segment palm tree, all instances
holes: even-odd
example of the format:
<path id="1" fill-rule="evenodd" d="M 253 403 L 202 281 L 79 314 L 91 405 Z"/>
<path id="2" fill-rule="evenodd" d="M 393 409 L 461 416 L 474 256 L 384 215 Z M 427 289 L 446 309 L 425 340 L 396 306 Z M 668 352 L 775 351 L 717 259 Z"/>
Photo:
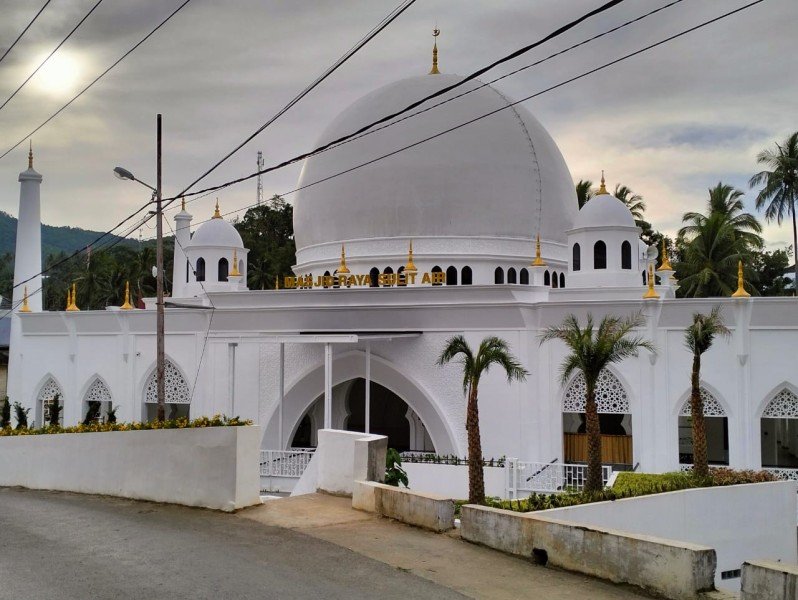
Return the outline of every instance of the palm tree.
<path id="1" fill-rule="evenodd" d="M 777 150 L 764 150 L 757 155 L 757 163 L 766 165 L 772 170 L 763 170 L 752 177 L 749 182 L 750 187 L 765 184 L 756 199 L 756 208 L 760 210 L 765 207 L 765 218 L 769 222 L 775 219 L 780 226 L 785 215 L 789 213 L 792 219 L 794 241 L 793 245 L 795 268 L 795 285 L 798 290 L 798 232 L 796 225 L 795 205 L 798 200 L 798 132 L 794 132 L 786 139 L 783 145 L 776 144 Z"/>
<path id="2" fill-rule="evenodd" d="M 593 184 L 591 180 L 580 180 L 575 186 L 579 209 L 581 209 L 588 200 L 594 195 Z"/>
<path id="3" fill-rule="evenodd" d="M 561 324 L 547 328 L 542 334 L 540 343 L 555 339 L 563 341 L 570 351 L 560 368 L 560 378 L 563 386 L 575 371 L 581 372 L 585 378 L 586 388 L 586 431 L 588 439 L 588 464 L 585 491 L 599 491 L 603 486 L 601 467 L 601 434 L 595 392 L 600 373 L 609 365 L 637 355 L 640 348 L 644 348 L 652 352 L 656 352 L 653 343 L 638 336 L 630 337 L 631 330 L 643 326 L 646 320 L 640 312 L 625 318 L 609 315 L 604 317 L 595 330 L 592 315 L 588 313 L 585 327 L 582 328 L 576 316 L 572 314 L 568 315 Z"/>
<path id="4" fill-rule="evenodd" d="M 701 355 L 709 349 L 716 335 L 729 336 L 729 331 L 723 321 L 720 306 L 714 306 L 709 315 L 698 313 L 693 313 L 693 322 L 685 331 L 685 344 L 693 355 L 693 362 L 691 376 L 691 391 L 690 404 L 692 421 L 693 457 L 693 473 L 699 477 L 705 477 L 708 473 L 707 443 L 703 410 L 703 402 L 700 392 L 700 379 Z"/>
<path id="5" fill-rule="evenodd" d="M 509 381 L 524 381 L 528 373 L 509 351 L 507 342 L 495 336 L 490 336 L 483 339 L 475 355 L 462 334 L 449 339 L 437 362 L 440 367 L 458 357 L 463 366 L 463 390 L 467 397 L 466 427 L 468 442 L 469 504 L 484 504 L 485 500 L 483 462 L 479 424 L 478 399 L 478 387 L 481 376 L 488 371 L 491 365 L 496 364 L 503 368 Z"/>
<path id="6" fill-rule="evenodd" d="M 629 187 L 620 184 L 616 184 L 613 195 L 625 204 L 632 214 L 638 226 L 644 221 L 644 213 L 646 206 L 641 195 L 634 193 Z"/>
<path id="7" fill-rule="evenodd" d="M 763 247 L 763 241 L 759 234 L 763 228 L 754 215 L 743 212 L 742 192 L 726 184 L 719 183 L 714 188 L 710 188 L 706 214 L 695 212 L 684 213 L 683 220 L 685 224 L 679 231 L 682 260 L 676 265 L 677 275 L 680 281 L 680 295 L 687 297 L 730 296 L 737 287 L 737 262 L 742 260 L 746 266 L 747 286 L 751 293 L 757 293 L 751 282 L 756 279 L 756 274 L 750 269 L 752 254 Z"/>

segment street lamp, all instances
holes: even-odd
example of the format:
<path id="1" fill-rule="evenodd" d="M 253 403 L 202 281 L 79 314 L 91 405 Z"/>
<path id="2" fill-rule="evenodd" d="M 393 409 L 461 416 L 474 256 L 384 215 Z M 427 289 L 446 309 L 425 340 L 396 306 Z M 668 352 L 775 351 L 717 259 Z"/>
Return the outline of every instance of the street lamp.
<path id="1" fill-rule="evenodd" d="M 113 168 L 114 175 L 119 179 L 135 181 L 153 191 L 156 204 L 156 340 L 157 345 L 156 360 L 157 406 L 157 420 L 164 421 L 165 395 L 165 373 L 164 340 L 163 253 L 162 208 L 162 137 L 161 114 L 157 114 L 157 177 L 156 188 L 138 179 L 129 171 L 121 167 Z"/>

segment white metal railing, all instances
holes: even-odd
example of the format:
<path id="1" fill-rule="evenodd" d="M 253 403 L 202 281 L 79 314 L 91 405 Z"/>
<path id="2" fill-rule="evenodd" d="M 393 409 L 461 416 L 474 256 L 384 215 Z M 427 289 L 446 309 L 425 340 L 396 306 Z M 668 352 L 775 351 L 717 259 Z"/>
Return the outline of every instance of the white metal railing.
<path id="1" fill-rule="evenodd" d="M 587 465 L 579 464 L 531 462 L 525 462 L 512 458 L 508 458 L 505 463 L 506 483 L 506 498 L 515 498 L 527 496 L 531 493 L 554 493 L 570 491 L 582 491 L 587 477 Z M 602 465 L 602 478 L 605 486 L 613 473 L 611 466 Z"/>
<path id="2" fill-rule="evenodd" d="M 798 480 L 798 468 L 770 467 L 764 467 L 763 470 L 771 473 L 777 477 L 784 480 Z"/>
<path id="3" fill-rule="evenodd" d="M 275 477 L 300 478 L 307 467 L 316 449 L 311 448 L 293 449 L 286 450 L 260 450 L 260 473 L 261 477 Z"/>

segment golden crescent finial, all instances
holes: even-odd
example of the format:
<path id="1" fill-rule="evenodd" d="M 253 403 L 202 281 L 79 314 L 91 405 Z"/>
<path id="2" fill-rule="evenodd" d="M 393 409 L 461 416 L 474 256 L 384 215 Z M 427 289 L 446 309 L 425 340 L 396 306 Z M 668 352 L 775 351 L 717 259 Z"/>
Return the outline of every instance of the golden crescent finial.
<path id="1" fill-rule="evenodd" d="M 440 34 L 440 30 L 436 26 L 433 30 L 434 45 L 433 48 L 433 58 L 431 72 L 430 70 L 429 74 L 439 74 L 437 57 L 438 53 L 437 46 L 437 38 Z"/>
<path id="2" fill-rule="evenodd" d="M 600 183 L 600 187 L 598 191 L 597 190 L 596 195 L 609 195 L 609 193 L 606 188 L 605 183 L 604 170 L 602 170 L 602 173 Z"/>
<path id="3" fill-rule="evenodd" d="M 217 219 L 218 217 L 218 219 L 222 218 L 220 212 L 219 205 L 219 201 L 217 197 L 216 201 L 215 210 L 214 214 L 212 218 Z"/>

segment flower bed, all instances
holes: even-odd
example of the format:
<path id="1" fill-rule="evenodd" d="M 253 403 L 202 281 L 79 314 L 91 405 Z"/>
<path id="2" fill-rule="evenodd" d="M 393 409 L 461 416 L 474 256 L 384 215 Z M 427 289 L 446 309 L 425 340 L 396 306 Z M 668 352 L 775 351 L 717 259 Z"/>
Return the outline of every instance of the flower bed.
<path id="1" fill-rule="evenodd" d="M 235 426 L 243 426 L 252 425 L 252 420 L 243 420 L 238 417 L 229 417 L 222 415 L 215 415 L 211 417 L 201 417 L 191 420 L 182 417 L 175 420 L 169 420 L 148 422 L 110 423 L 93 422 L 89 424 L 82 424 L 66 427 L 53 425 L 34 429 L 28 428 L 13 429 L 9 426 L 0 430 L 0 436 L 14 436 L 71 433 L 108 432 L 115 431 L 137 431 L 167 429 L 180 429 Z"/>

